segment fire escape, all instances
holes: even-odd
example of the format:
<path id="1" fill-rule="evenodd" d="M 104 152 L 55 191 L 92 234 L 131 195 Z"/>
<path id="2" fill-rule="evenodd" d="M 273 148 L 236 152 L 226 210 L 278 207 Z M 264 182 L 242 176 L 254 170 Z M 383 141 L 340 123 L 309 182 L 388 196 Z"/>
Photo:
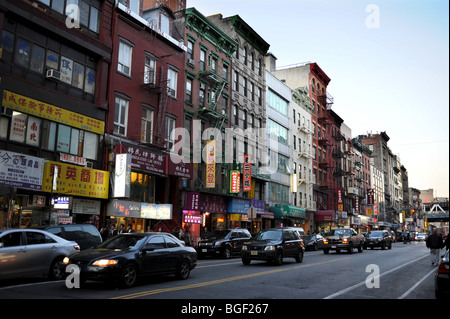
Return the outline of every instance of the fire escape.
<path id="1" fill-rule="evenodd" d="M 318 118 L 318 122 L 325 128 L 325 132 L 329 132 L 331 128 L 332 121 L 328 112 L 331 108 L 334 101 L 333 97 L 328 93 L 325 95 L 318 95 L 318 101 L 320 105 L 325 106 L 325 108 L 320 114 Z M 331 135 L 326 133 L 318 137 L 318 143 L 326 153 L 327 155 L 323 157 L 319 164 L 319 168 L 323 169 L 325 174 L 328 170 L 331 167 L 331 158 L 328 153 L 329 146 L 333 146 L 330 139 Z M 331 176 L 328 174 L 326 174 L 328 180 L 325 180 L 321 183 L 320 187 L 325 190 L 329 190 L 331 187 L 330 182 Z"/>
<path id="2" fill-rule="evenodd" d="M 165 124 L 166 120 L 165 116 L 167 108 L 168 101 L 169 87 L 169 79 L 164 80 L 162 75 L 163 73 L 163 69 L 161 66 L 158 78 L 156 70 L 149 70 L 145 72 L 144 71 L 143 84 L 140 86 L 153 94 L 158 94 L 158 106 L 157 117 L 154 123 L 151 142 L 152 146 L 155 146 L 161 148 L 166 148 L 165 133 Z"/>

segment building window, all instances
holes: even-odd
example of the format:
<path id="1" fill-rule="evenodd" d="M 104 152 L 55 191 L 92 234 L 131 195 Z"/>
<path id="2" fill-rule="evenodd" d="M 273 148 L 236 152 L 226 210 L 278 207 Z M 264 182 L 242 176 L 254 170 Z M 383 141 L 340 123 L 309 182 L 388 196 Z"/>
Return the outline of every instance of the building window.
<path id="1" fill-rule="evenodd" d="M 193 55 L 193 51 L 194 43 L 192 41 L 188 41 L 187 50 L 187 56 L 188 60 L 192 60 L 194 59 Z"/>
<path id="2" fill-rule="evenodd" d="M 247 78 L 243 77 L 243 94 L 246 98 L 247 96 Z"/>
<path id="3" fill-rule="evenodd" d="M 168 117 L 166 117 L 165 137 L 165 141 L 166 139 L 168 149 L 170 150 L 173 148 L 174 144 L 174 135 L 175 123 L 175 119 Z"/>
<path id="4" fill-rule="evenodd" d="M 238 107 L 237 106 L 233 106 L 233 110 L 234 122 L 235 125 L 239 125 Z"/>
<path id="5" fill-rule="evenodd" d="M 247 61 L 248 63 L 247 58 L 248 56 L 247 49 L 245 46 L 243 49 L 243 61 L 244 65 L 247 65 Z"/>
<path id="6" fill-rule="evenodd" d="M 118 66 L 118 71 L 125 74 L 129 76 L 131 76 L 131 68 L 132 50 L 132 46 L 122 41 L 120 41 L 119 49 Z"/>
<path id="7" fill-rule="evenodd" d="M 153 124 L 154 112 L 148 108 L 143 106 L 142 110 L 141 129 L 141 141 L 145 143 L 152 143 L 153 131 Z"/>
<path id="8" fill-rule="evenodd" d="M 200 52 L 200 71 L 205 71 L 206 69 L 206 51 L 202 49 Z"/>
<path id="9" fill-rule="evenodd" d="M 144 69 L 144 83 L 147 84 L 156 84 L 156 66 L 157 60 L 147 55 L 145 58 Z"/>
<path id="10" fill-rule="evenodd" d="M 178 73 L 176 70 L 169 68 L 168 71 L 168 86 L 169 90 L 168 91 L 170 96 L 174 98 L 178 97 L 177 96 L 177 87 Z"/>
<path id="11" fill-rule="evenodd" d="M 192 79 L 188 78 L 186 81 L 186 102 L 192 103 Z"/>
<path id="12" fill-rule="evenodd" d="M 127 119 L 128 113 L 129 101 L 119 97 L 116 97 L 115 104 L 114 125 L 114 132 L 115 134 L 124 135 L 125 137 L 127 130 Z"/>
<path id="13" fill-rule="evenodd" d="M 169 18 L 162 14 L 161 15 L 161 22 L 160 27 L 161 31 L 169 35 L 170 34 L 169 23 Z"/>
<path id="14" fill-rule="evenodd" d="M 236 70 L 234 73 L 233 84 L 234 90 L 237 92 L 239 92 L 239 74 Z"/>
<path id="15" fill-rule="evenodd" d="M 286 116 L 288 116 L 288 102 L 280 96 L 271 90 L 269 90 L 268 95 L 268 105 L 273 109 L 277 111 Z"/>

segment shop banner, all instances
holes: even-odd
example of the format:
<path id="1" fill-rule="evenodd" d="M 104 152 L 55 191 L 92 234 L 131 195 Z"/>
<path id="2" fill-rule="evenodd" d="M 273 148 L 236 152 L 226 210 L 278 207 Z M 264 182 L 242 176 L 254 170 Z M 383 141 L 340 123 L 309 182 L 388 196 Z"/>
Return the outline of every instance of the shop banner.
<path id="1" fill-rule="evenodd" d="M 367 191 L 367 205 L 369 206 L 373 206 L 374 204 L 374 189 L 368 188 Z"/>
<path id="2" fill-rule="evenodd" d="M 230 193 L 239 193 L 240 189 L 240 172 L 237 170 L 233 170 L 231 171 L 230 172 Z"/>
<path id="3" fill-rule="evenodd" d="M 171 220 L 172 218 L 172 212 L 173 208 L 172 204 L 155 204 L 141 203 L 141 218 L 153 219 L 160 220 Z"/>
<path id="4" fill-rule="evenodd" d="M 143 170 L 148 172 L 162 174 L 166 174 L 166 165 L 167 157 L 166 155 L 138 147 L 124 144 L 118 144 L 115 148 L 115 153 L 127 153 L 131 155 L 131 168 L 136 169 Z M 122 146 L 126 149 L 122 150 Z"/>
<path id="5" fill-rule="evenodd" d="M 8 186 L 28 189 L 37 190 L 41 189 L 44 166 L 44 159 L 39 158 L 27 155 L 4 150 L 0 150 L 0 182 Z"/>
<path id="6" fill-rule="evenodd" d="M 206 157 L 206 188 L 215 188 L 216 184 L 215 178 L 215 152 L 216 144 L 215 140 L 212 140 L 207 142 L 206 147 L 207 152 Z"/>
<path id="7" fill-rule="evenodd" d="M 108 199 L 109 183 L 109 172 L 72 165 L 58 162 L 48 161 L 44 166 L 42 185 L 42 191 L 47 192 L 52 192 L 52 184 L 53 174 L 56 166 L 58 171 L 56 180 L 57 188 L 55 192 L 63 194 L 67 194 L 77 196 Z"/>
<path id="8" fill-rule="evenodd" d="M 114 192 L 112 197 L 117 198 L 130 198 L 131 178 L 131 155 L 126 153 L 121 154 L 116 154 L 115 159 L 114 187 Z"/>
<path id="9" fill-rule="evenodd" d="M 249 209 L 251 206 L 251 201 L 250 199 L 238 198 L 229 198 L 228 207 L 228 212 L 232 213 L 243 214 L 248 214 Z"/>
<path id="10" fill-rule="evenodd" d="M 201 215 L 195 215 L 187 214 L 183 214 L 183 221 L 184 223 L 195 224 L 202 224 L 203 218 L 203 216 Z"/>
<path id="11" fill-rule="evenodd" d="M 183 208 L 185 210 L 207 212 L 212 213 L 223 214 L 227 213 L 228 204 L 225 196 L 213 194 L 206 193 L 192 192 L 186 192 L 185 202 Z"/>
<path id="12" fill-rule="evenodd" d="M 62 108 L 20 95 L 4 89 L 2 104 L 4 106 L 20 112 L 57 122 L 84 130 L 103 135 L 104 133 L 104 122 L 81 114 L 66 110 Z"/>
<path id="13" fill-rule="evenodd" d="M 97 200 L 74 198 L 72 202 L 72 213 L 75 214 L 100 215 L 101 203 L 101 201 Z"/>

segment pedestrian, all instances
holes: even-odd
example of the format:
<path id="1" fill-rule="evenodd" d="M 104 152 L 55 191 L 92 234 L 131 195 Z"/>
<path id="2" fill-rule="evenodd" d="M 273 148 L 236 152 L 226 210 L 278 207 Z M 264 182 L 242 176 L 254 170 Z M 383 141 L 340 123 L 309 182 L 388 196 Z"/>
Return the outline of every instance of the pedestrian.
<path id="1" fill-rule="evenodd" d="M 179 231 L 178 236 L 180 240 L 184 240 L 184 232 L 182 227 L 180 227 Z"/>
<path id="2" fill-rule="evenodd" d="M 439 254 L 442 247 L 443 249 L 444 245 L 441 235 L 439 233 L 438 235 L 436 230 L 433 230 L 432 234 L 427 238 L 426 243 L 426 247 L 430 249 L 430 252 L 432 265 L 437 265 L 439 262 Z"/>
<path id="3" fill-rule="evenodd" d="M 118 234 L 118 230 L 116 229 L 114 224 L 111 224 L 110 226 L 110 230 L 108 235 L 108 239 L 109 238 L 116 236 Z"/>
<path id="4" fill-rule="evenodd" d="M 126 233 L 134 233 L 134 230 L 132 228 L 132 224 L 128 224 L 128 230 L 127 228 Z"/>
<path id="5" fill-rule="evenodd" d="M 120 225 L 120 228 L 118 232 L 120 234 L 124 233 L 125 231 L 125 227 L 123 223 Z"/>
<path id="6" fill-rule="evenodd" d="M 185 243 L 186 246 L 190 246 L 190 242 L 191 240 L 190 236 L 189 229 L 187 226 L 184 231 L 183 239 Z"/>

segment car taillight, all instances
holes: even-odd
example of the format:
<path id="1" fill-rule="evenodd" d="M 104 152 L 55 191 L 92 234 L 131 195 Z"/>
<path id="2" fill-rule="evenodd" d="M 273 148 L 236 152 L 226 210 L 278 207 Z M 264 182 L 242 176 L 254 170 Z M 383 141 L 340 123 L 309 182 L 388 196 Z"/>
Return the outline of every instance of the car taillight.
<path id="1" fill-rule="evenodd" d="M 80 247 L 81 246 L 77 245 L 72 246 L 76 249 L 74 250 L 80 251 Z"/>
<path id="2" fill-rule="evenodd" d="M 441 274 L 449 274 L 449 264 L 447 264 L 441 263 L 438 269 L 438 273 Z"/>

